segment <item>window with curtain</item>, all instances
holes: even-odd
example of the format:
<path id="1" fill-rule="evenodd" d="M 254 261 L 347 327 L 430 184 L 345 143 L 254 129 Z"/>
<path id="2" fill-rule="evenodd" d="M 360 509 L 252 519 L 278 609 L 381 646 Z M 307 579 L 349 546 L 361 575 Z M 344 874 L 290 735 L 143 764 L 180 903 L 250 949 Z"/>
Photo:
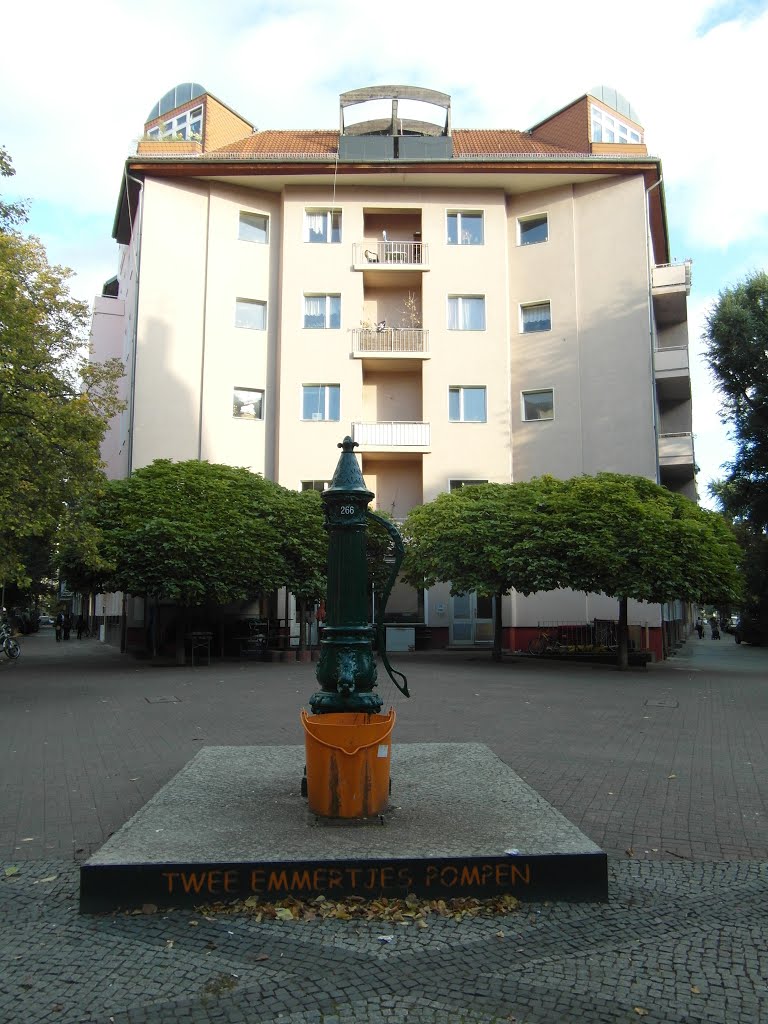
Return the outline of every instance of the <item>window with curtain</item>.
<path id="1" fill-rule="evenodd" d="M 316 385 L 303 385 L 302 392 L 302 419 L 312 421 L 324 420 L 329 421 L 338 421 L 340 417 L 340 386 L 336 384 L 318 384 Z"/>
<path id="2" fill-rule="evenodd" d="M 449 296 L 448 301 L 448 329 L 469 331 L 476 330 L 485 330 L 485 300 L 483 296 Z"/>
<path id="3" fill-rule="evenodd" d="M 341 243 L 341 211 L 326 209 L 324 210 L 305 210 L 305 240 L 312 243 Z"/>
<path id="4" fill-rule="evenodd" d="M 549 302 L 544 302 L 521 306 L 521 329 L 522 333 L 531 333 L 551 330 L 551 311 Z"/>
<path id="5" fill-rule="evenodd" d="M 304 329 L 340 329 L 340 295 L 304 295 Z"/>

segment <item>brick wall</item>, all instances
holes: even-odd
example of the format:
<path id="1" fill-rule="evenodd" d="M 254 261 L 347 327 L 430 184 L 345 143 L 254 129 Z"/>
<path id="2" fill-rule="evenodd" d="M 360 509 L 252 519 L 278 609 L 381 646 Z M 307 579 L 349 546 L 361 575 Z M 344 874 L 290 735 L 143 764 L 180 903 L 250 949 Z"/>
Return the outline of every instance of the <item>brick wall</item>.
<path id="1" fill-rule="evenodd" d="M 210 96 L 205 96 L 204 100 L 205 104 L 204 129 L 204 151 L 215 150 L 233 142 L 238 141 L 252 134 L 252 126 L 228 108 Z"/>
<path id="2" fill-rule="evenodd" d="M 534 138 L 544 142 L 585 153 L 589 152 L 589 102 L 587 97 L 583 97 L 534 128 L 531 133 Z"/>

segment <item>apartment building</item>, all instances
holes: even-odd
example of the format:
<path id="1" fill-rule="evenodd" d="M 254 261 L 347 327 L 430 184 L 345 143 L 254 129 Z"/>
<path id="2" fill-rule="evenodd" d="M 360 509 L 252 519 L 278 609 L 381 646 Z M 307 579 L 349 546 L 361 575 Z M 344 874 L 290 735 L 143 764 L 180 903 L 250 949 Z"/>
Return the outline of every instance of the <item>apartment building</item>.
<path id="1" fill-rule="evenodd" d="M 525 131 L 453 128 L 449 95 L 408 85 L 358 89 L 341 95 L 337 130 L 259 130 L 198 84 L 186 83 L 169 92 L 151 111 L 135 153 L 126 162 L 113 233 L 120 247 L 120 270 L 96 309 L 112 345 L 119 320 L 128 407 L 106 441 L 111 474 L 121 477 L 159 457 L 242 464 L 290 488 L 323 488 L 335 468 L 338 441 L 349 432 L 357 442 L 363 473 L 377 505 L 398 519 L 443 491 L 480 481 L 509 482 L 548 473 L 562 478 L 607 470 L 642 475 L 696 499 L 687 328 L 690 263 L 671 261 L 660 160 L 648 154 L 638 115 L 615 89 L 595 88 Z M 492 601 L 479 595 L 451 596 L 448 584 L 422 594 L 400 585 L 389 604 L 392 620 L 415 625 L 432 646 L 491 642 Z M 602 596 L 561 592 L 504 598 L 503 619 L 508 647 L 523 650 L 540 625 L 616 619 L 617 603 Z M 682 609 L 631 604 L 630 620 L 639 644 L 662 654 L 662 633 L 674 640 Z M 92 339 L 98 356 L 101 330 L 95 319 Z"/>

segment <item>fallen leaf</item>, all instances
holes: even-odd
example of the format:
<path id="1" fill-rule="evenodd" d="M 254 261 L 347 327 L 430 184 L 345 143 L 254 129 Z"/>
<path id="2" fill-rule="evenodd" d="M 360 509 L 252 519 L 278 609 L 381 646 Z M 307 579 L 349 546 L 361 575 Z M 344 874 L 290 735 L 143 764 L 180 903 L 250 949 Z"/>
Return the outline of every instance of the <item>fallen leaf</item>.
<path id="1" fill-rule="evenodd" d="M 173 948 L 174 944 L 174 940 L 170 939 L 166 941 L 166 948 L 170 949 Z"/>
<path id="2" fill-rule="evenodd" d="M 264 961 L 269 959 L 269 955 L 262 953 L 262 954 L 255 955 L 254 960 L 258 962 L 260 961 Z"/>
<path id="3" fill-rule="evenodd" d="M 699 987 L 695 985 L 692 985 L 690 989 L 691 993 L 696 995 L 700 994 L 701 991 Z"/>
<path id="4" fill-rule="evenodd" d="M 51 882 L 57 879 L 58 875 L 52 875 L 36 880 L 33 884 L 47 883 Z"/>
<path id="5" fill-rule="evenodd" d="M 634 1012 L 639 1016 L 645 1016 L 649 1014 L 649 1012 L 647 1009 L 640 1007 L 634 1007 Z"/>
<path id="6" fill-rule="evenodd" d="M 16 866 L 10 866 L 6 867 L 4 873 L 6 877 L 10 877 L 18 874 L 20 869 Z"/>
<path id="7" fill-rule="evenodd" d="M 293 920 L 293 915 L 290 909 L 285 907 L 278 907 L 276 910 L 276 918 L 279 920 Z"/>
<path id="8" fill-rule="evenodd" d="M 158 908 L 155 904 L 149 903 L 145 903 L 141 909 L 141 913 L 145 915 L 151 915 L 156 913 Z"/>
<path id="9" fill-rule="evenodd" d="M 674 773 L 671 774 L 666 777 L 669 779 L 673 779 L 677 778 L 676 774 Z"/>
<path id="10" fill-rule="evenodd" d="M 634 857 L 634 849 L 631 847 L 625 850 L 626 855 L 629 857 Z"/>
<path id="11" fill-rule="evenodd" d="M 199 926 L 199 922 L 195 920 L 189 920 L 189 922 L 188 923 L 190 927 L 197 927 Z"/>

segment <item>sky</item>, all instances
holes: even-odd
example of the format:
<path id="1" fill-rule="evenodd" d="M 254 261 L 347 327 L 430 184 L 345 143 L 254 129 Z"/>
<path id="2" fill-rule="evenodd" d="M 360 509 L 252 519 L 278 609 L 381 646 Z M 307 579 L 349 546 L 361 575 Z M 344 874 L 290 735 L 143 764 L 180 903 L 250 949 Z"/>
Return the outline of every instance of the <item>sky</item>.
<path id="1" fill-rule="evenodd" d="M 4 45 L 0 71 L 0 141 L 12 158 L 17 176 L 0 182 L 4 197 L 31 199 L 30 231 L 43 239 L 50 262 L 73 269 L 72 295 L 90 303 L 117 269 L 118 248 L 111 236 L 121 173 L 155 101 L 179 82 L 196 81 L 259 128 L 338 128 L 338 93 L 361 86 L 395 83 L 423 86 L 451 94 L 453 127 L 525 129 L 600 84 L 614 87 L 630 101 L 644 129 L 649 153 L 662 159 L 672 260 L 693 259 L 693 285 L 689 303 L 689 335 L 699 493 L 708 506 L 707 483 L 719 478 L 733 450 L 726 427 L 720 422 L 718 394 L 703 361 L 701 337 L 705 315 L 721 291 L 768 264 L 768 136 L 765 119 L 768 0 L 726 2 L 653 0 L 624 5 L 602 0 L 579 6 L 567 0 L 542 0 L 532 5 L 499 4 L 497 0 L 391 0 L 378 6 L 353 0 L 184 0 L 71 0 L 66 4 L 29 0 L 3 10 Z"/>

